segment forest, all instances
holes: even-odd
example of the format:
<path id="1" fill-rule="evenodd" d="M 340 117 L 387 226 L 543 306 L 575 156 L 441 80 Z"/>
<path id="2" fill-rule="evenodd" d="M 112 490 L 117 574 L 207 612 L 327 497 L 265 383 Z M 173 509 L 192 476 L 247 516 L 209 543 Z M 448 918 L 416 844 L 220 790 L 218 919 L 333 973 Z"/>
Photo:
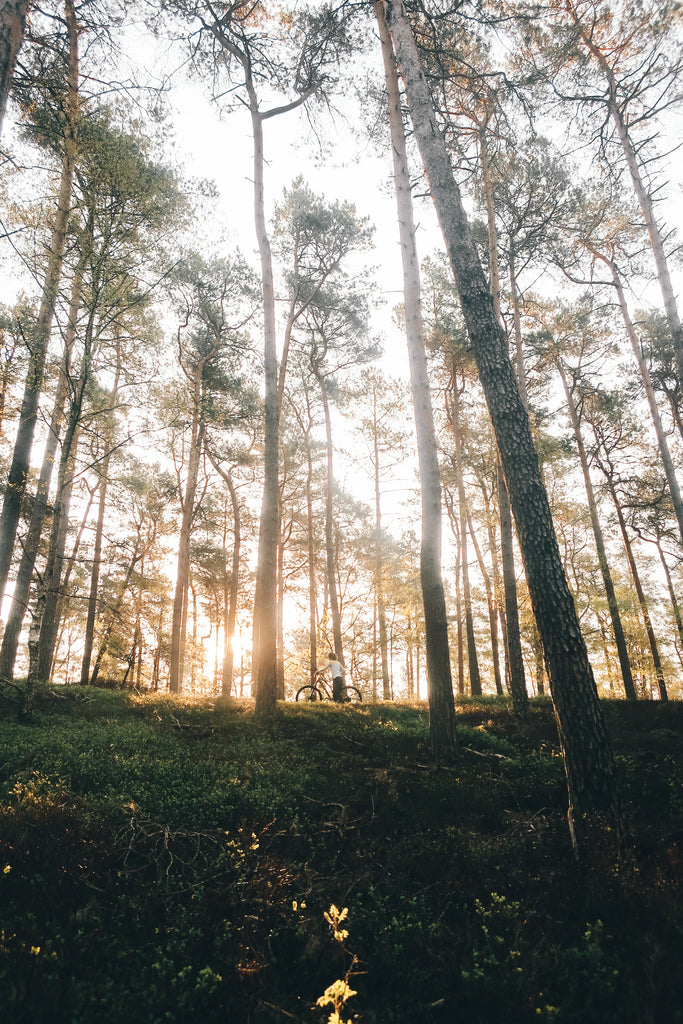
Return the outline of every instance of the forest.
<path id="1" fill-rule="evenodd" d="M 214 694 L 292 696 L 333 649 L 368 699 L 425 698 L 430 677 L 443 676 L 457 694 L 543 695 L 552 681 L 548 636 L 557 630 L 535 591 L 533 564 L 558 540 L 561 599 L 575 610 L 600 695 L 638 700 L 680 698 L 683 639 L 681 607 L 681 333 L 675 293 L 681 265 L 675 233 L 679 185 L 674 176 L 680 58 L 679 5 L 586 2 L 539 6 L 511 3 L 415 4 L 402 14 L 432 114 L 412 99 L 395 27 L 370 4 L 296 6 L 104 3 L 5 6 L 2 240 L 4 270 L 1 385 L 3 503 L 0 524 L 0 582 L 5 593 L 0 675 Z M 182 124 L 170 118 L 176 78 L 204 91 L 221 115 L 211 131 L 243 136 L 252 173 L 254 218 L 241 248 L 213 223 L 221 184 L 194 176 L 171 158 Z M 397 202 L 392 239 L 352 202 L 325 194 L 325 166 L 341 159 L 339 146 L 371 149 Z M 510 411 L 474 339 L 483 306 L 477 287 L 491 295 L 495 320 L 481 329 L 504 336 L 520 407 Z M 279 156 L 268 143 L 271 123 L 297 117 L 287 130 L 301 131 L 297 166 L 279 195 L 270 185 Z M 431 115 L 454 179 L 444 184 L 422 151 L 418 125 Z M 468 246 L 451 242 L 438 205 L 451 186 L 459 191 Z M 478 274 L 468 312 L 466 265 L 454 279 L 454 245 Z M 381 248 L 399 247 L 404 261 L 389 283 Z M 434 200 L 443 233 L 416 228 Z M 153 49 L 155 76 L 133 56 Z M 315 189 L 301 171 L 317 162 Z M 518 446 L 529 429 L 533 452 Z M 418 254 L 416 237 L 435 246 Z"/>
<path id="2" fill-rule="evenodd" d="M 682 1019 L 674 980 L 683 950 L 680 876 L 683 656 L 683 332 L 680 316 L 682 6 L 673 0 L 309 0 L 49 0 L 0 2 L 0 594 L 0 732 L 2 738 L 0 994 L 18 1021 L 305 1020 L 417 1020 L 518 1021 L 671 1023 Z M 342 665 L 356 703 L 295 701 L 328 660 Z"/>

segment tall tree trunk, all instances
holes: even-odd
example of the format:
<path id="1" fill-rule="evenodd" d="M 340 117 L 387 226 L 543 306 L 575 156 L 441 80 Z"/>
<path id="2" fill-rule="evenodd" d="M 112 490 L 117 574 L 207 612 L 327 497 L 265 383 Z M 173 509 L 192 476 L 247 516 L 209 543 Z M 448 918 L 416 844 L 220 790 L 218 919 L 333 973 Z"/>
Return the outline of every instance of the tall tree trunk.
<path id="1" fill-rule="evenodd" d="M 233 541 L 229 582 L 224 591 L 224 653 L 221 680 L 221 691 L 223 696 L 229 696 L 232 690 L 234 677 L 234 650 L 239 592 L 239 576 L 241 557 L 242 520 L 238 493 L 234 481 L 231 470 L 225 470 L 209 448 L 207 454 L 212 464 L 226 484 L 230 495 L 233 518 Z"/>
<path id="2" fill-rule="evenodd" d="M 277 678 L 276 691 L 278 700 L 285 700 L 284 656 L 284 615 L 285 593 L 285 555 L 286 543 L 285 532 L 283 527 L 282 516 L 280 516 L 277 555 L 277 613 L 276 617 L 277 631 Z"/>
<path id="3" fill-rule="evenodd" d="M 491 642 L 491 651 L 496 692 L 500 696 L 504 694 L 500 670 L 499 655 L 498 612 L 496 606 L 494 589 L 487 571 L 482 552 L 473 525 L 469 511 L 468 512 L 468 525 L 481 575 L 483 580 L 487 599 L 487 604 Z"/>
<path id="4" fill-rule="evenodd" d="M 391 700 L 392 694 L 388 658 L 386 607 L 384 592 L 384 576 L 381 504 L 380 473 L 380 461 L 377 418 L 377 398 L 375 389 L 373 396 L 373 446 L 375 509 L 375 591 L 382 674 L 383 694 L 383 700 Z"/>
<path id="5" fill-rule="evenodd" d="M 188 613 L 191 528 L 195 510 L 195 501 L 205 428 L 201 413 L 198 393 L 201 380 L 201 371 L 195 383 L 195 398 L 185 494 L 182 500 L 182 516 L 178 547 L 178 559 L 173 607 L 169 677 L 169 691 L 176 693 L 181 692 L 182 688 L 184 664 L 184 651 Z"/>
<path id="6" fill-rule="evenodd" d="M 74 471 L 76 462 L 81 420 L 86 388 L 90 382 L 93 353 L 96 304 L 93 300 L 84 333 L 82 363 L 78 380 L 73 388 L 69 418 L 62 445 L 48 557 L 42 580 L 45 597 L 39 640 L 38 671 L 40 678 L 49 678 L 53 662 L 59 623 L 58 614 L 62 570 L 68 525 Z M 93 291 L 96 295 L 99 289 L 100 268 L 96 268 L 93 278 Z"/>
<path id="7" fill-rule="evenodd" d="M 467 514 L 467 503 L 464 482 L 464 475 L 462 449 L 462 440 L 459 405 L 460 397 L 455 366 L 451 370 L 451 378 L 453 387 L 450 417 L 454 434 L 455 467 L 457 480 L 461 546 L 463 588 L 468 656 L 468 668 L 470 684 L 470 692 L 472 696 L 481 696 L 482 690 L 477 651 L 475 641 L 469 573 L 469 566 Z"/>
<path id="8" fill-rule="evenodd" d="M 253 134 L 254 202 L 255 227 L 260 258 L 264 321 L 265 420 L 264 425 L 264 486 L 260 520 L 253 622 L 252 665 L 252 688 L 255 692 L 255 709 L 258 717 L 273 716 L 277 705 L 277 650 L 276 646 L 277 616 L 277 550 L 279 526 L 279 411 L 275 303 L 271 248 L 266 223 L 264 195 L 264 162 L 263 123 L 267 118 L 280 115 L 304 104 L 317 88 L 313 85 L 291 102 L 263 113 L 259 108 L 248 46 L 242 51 L 225 33 L 219 20 L 210 27 L 219 44 L 242 65 Z"/>
<path id="9" fill-rule="evenodd" d="M 313 681 L 318 664 L 317 645 L 317 597 L 316 574 L 316 549 L 314 531 L 313 498 L 312 490 L 313 468 L 312 454 L 310 444 L 310 427 L 305 436 L 307 463 L 306 494 L 307 524 L 309 609 L 309 671 L 311 683 Z"/>
<path id="10" fill-rule="evenodd" d="M 626 642 L 608 560 L 593 487 L 578 413 L 562 361 L 559 358 L 556 362 L 560 376 L 567 403 L 570 418 L 577 446 L 583 475 L 592 527 L 598 556 L 598 560 L 605 590 L 620 666 L 625 694 L 630 701 L 637 699 Z"/>
<path id="11" fill-rule="evenodd" d="M 649 612 L 648 605 L 638 570 L 621 505 L 612 479 L 608 475 L 607 480 L 608 488 L 616 511 L 619 524 L 633 581 L 645 627 L 655 672 L 660 697 L 661 701 L 668 701 L 668 696 L 662 663 L 657 642 Z"/>
<path id="12" fill-rule="evenodd" d="M 38 679 L 50 679 L 59 624 L 57 615 L 62 577 L 62 571 L 68 526 L 74 469 L 77 453 L 79 434 L 79 424 L 77 420 L 72 431 L 67 431 L 64 440 L 63 451 L 58 474 L 57 493 L 53 511 L 53 516 L 48 557 L 41 584 L 45 597 L 41 619 L 37 667 Z"/>
<path id="13" fill-rule="evenodd" d="M 234 669 L 234 649 L 236 630 L 236 620 L 239 591 L 239 576 L 241 553 L 241 513 L 237 491 L 232 477 L 229 473 L 226 480 L 231 498 L 233 517 L 233 542 L 228 606 L 227 610 L 225 627 L 225 649 L 222 673 L 222 693 L 226 696 L 232 692 Z"/>
<path id="14" fill-rule="evenodd" d="M 507 625 L 504 603 L 505 598 L 499 561 L 493 511 L 487 490 L 484 482 L 480 480 L 479 483 L 486 511 L 486 523 L 491 561 L 494 603 L 499 620 L 505 657 L 506 681 L 507 691 L 511 693 L 509 669 Z M 496 471 L 496 484 L 501 472 L 497 464 Z"/>
<path id="15" fill-rule="evenodd" d="M 415 241 L 415 227 L 398 79 L 386 18 L 386 5 L 379 0 L 375 5 L 383 58 L 388 107 L 404 286 L 404 304 L 417 442 L 422 501 L 422 528 L 420 572 L 424 610 L 430 723 L 430 740 L 432 752 L 437 761 L 451 759 L 456 748 L 456 727 L 445 598 L 441 570 L 441 488 L 421 310 L 419 265 Z"/>
<path id="16" fill-rule="evenodd" d="M 18 54 L 24 39 L 27 16 L 31 6 L 31 0 L 3 0 L 0 4 L 0 131 L 1 131 L 14 71 Z"/>
<path id="17" fill-rule="evenodd" d="M 18 427 L 0 520 L 0 596 L 5 592 L 28 473 L 37 417 L 39 398 L 42 390 L 47 353 L 58 294 L 70 211 L 73 181 L 77 156 L 78 110 L 78 30 L 73 0 L 64 0 L 69 42 L 69 56 L 64 135 L 64 147 L 59 194 L 50 243 L 48 262 L 39 312 L 33 332 L 31 350 Z"/>
<path id="18" fill-rule="evenodd" d="M 99 469 L 100 482 L 97 520 L 96 523 L 93 554 L 84 640 L 84 649 L 81 663 L 80 684 L 84 686 L 90 683 L 90 669 L 94 640 L 94 635 L 100 579 L 104 525 L 109 479 L 109 468 L 113 443 L 109 429 L 105 437 L 105 451 Z M 111 398 L 111 406 L 113 411 L 117 400 L 121 371 L 121 341 L 117 338 L 116 349 L 116 366 Z"/>
<path id="19" fill-rule="evenodd" d="M 514 714 L 519 717 L 525 717 L 528 712 L 528 698 L 521 640 L 517 586 L 514 559 L 512 521 L 509 498 L 499 454 L 497 473 L 498 483 L 498 503 L 501 528 L 501 558 L 504 592 L 507 652 L 507 661 L 510 672 L 509 682 Z"/>
<path id="20" fill-rule="evenodd" d="M 455 593 L 457 634 L 456 636 L 457 676 L 457 695 L 462 698 L 465 694 L 464 669 L 463 605 L 462 566 L 463 559 L 461 535 L 458 521 L 453 509 L 449 506 L 449 514 L 451 522 L 451 526 L 455 542 Z M 449 505 L 448 490 L 446 493 L 447 508 Z M 452 505 L 452 498 L 449 504 Z"/>
<path id="21" fill-rule="evenodd" d="M 68 390 L 68 377 L 76 334 L 76 321 L 80 306 L 86 259 L 86 253 L 80 259 L 73 278 L 69 311 L 65 336 L 64 359 L 54 400 L 49 429 L 35 496 L 33 500 L 29 527 L 22 543 L 22 554 L 17 573 L 10 610 L 0 649 L 0 677 L 12 678 L 20 635 L 29 599 L 30 587 L 43 528 L 48 508 L 48 499 L 55 458 Z"/>
<path id="22" fill-rule="evenodd" d="M 264 182 L 263 127 L 255 94 L 251 99 L 252 122 L 254 137 L 254 200 L 256 231 L 260 256 L 264 315 L 265 418 L 264 447 L 264 487 L 260 521 L 253 626 L 252 676 L 255 687 L 256 714 L 269 717 L 275 712 L 277 697 L 277 650 L 276 645 L 277 619 L 277 546 L 279 527 L 279 496 L 278 477 L 279 455 L 279 413 L 274 288 L 271 251 L 266 226 L 264 198 Z"/>
<path id="23" fill-rule="evenodd" d="M 412 32 L 400 0 L 386 0 L 387 18 L 404 81 L 412 120 L 451 263 L 500 454 L 505 481 L 515 519 L 534 613 L 542 640 L 568 782 L 570 830 L 575 849 L 579 849 L 583 815 L 594 807 L 607 813 L 620 843 L 625 843 L 623 809 L 615 772 L 611 745 L 575 607 L 565 575 L 528 418 L 521 399 L 502 330 L 497 321 L 490 291 L 479 261 L 445 145 L 437 121 Z"/>
<path id="24" fill-rule="evenodd" d="M 84 532 L 87 524 L 90 518 L 90 512 L 97 487 L 90 488 L 85 487 L 88 491 L 88 499 L 85 506 L 81 512 L 81 519 L 72 549 L 67 559 L 58 602 L 57 613 L 57 618 L 60 623 L 62 622 L 62 608 L 65 598 L 65 593 L 68 588 L 73 570 L 77 560 Z"/>

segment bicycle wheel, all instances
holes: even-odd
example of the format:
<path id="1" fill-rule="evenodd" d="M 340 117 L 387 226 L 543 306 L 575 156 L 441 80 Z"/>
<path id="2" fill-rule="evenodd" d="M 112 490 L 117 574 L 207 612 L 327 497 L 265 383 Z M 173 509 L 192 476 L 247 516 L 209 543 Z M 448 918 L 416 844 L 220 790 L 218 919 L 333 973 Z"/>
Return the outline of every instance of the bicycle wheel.
<path id="1" fill-rule="evenodd" d="M 346 696 L 345 701 L 355 703 L 362 702 L 362 695 L 360 691 L 356 687 L 351 685 L 346 685 Z"/>
<path id="2" fill-rule="evenodd" d="M 303 686 L 297 691 L 295 699 L 297 701 L 319 701 L 323 700 L 323 695 L 319 689 L 315 686 L 309 684 Z"/>

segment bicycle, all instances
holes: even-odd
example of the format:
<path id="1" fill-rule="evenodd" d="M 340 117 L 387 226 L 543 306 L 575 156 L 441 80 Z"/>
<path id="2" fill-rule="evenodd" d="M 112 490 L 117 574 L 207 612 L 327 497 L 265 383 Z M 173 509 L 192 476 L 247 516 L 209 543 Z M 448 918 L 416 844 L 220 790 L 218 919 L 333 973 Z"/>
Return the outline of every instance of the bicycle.
<path id="1" fill-rule="evenodd" d="M 306 684 L 299 689 L 296 694 L 295 700 L 300 701 L 333 700 L 333 696 L 330 687 L 325 678 L 324 672 L 319 671 L 314 674 L 313 683 Z M 342 702 L 347 703 L 355 703 L 362 702 L 362 695 L 360 690 L 356 687 L 352 685 L 345 685 L 346 695 Z"/>

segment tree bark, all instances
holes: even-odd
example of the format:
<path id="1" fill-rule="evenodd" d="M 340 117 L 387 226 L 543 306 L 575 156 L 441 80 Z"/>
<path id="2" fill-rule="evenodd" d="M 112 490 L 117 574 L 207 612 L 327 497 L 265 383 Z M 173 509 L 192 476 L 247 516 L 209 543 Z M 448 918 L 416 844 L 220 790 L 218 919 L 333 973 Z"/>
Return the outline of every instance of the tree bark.
<path id="1" fill-rule="evenodd" d="M 425 635 L 430 716 L 430 741 L 433 755 L 437 761 L 451 759 L 456 749 L 456 729 L 446 608 L 441 571 L 441 488 L 421 311 L 419 266 L 415 241 L 415 227 L 397 73 L 386 21 L 386 6 L 379 0 L 375 4 L 383 57 L 388 106 L 404 285 L 404 304 L 417 442 L 422 501 L 422 532 L 420 562 L 420 573 L 425 621 Z"/>
<path id="2" fill-rule="evenodd" d="M 623 812 L 610 742 L 577 613 L 566 579 L 530 427 L 489 290 L 472 237 L 442 135 L 439 129 L 414 39 L 401 0 L 387 0 L 387 18 L 405 85 L 411 117 L 461 300 L 463 312 L 495 434 L 526 571 L 532 604 L 541 637 L 567 776 L 569 799 L 569 824 L 575 850 L 580 846 L 583 816 L 593 808 L 605 811 L 621 842 L 625 842 Z"/>

